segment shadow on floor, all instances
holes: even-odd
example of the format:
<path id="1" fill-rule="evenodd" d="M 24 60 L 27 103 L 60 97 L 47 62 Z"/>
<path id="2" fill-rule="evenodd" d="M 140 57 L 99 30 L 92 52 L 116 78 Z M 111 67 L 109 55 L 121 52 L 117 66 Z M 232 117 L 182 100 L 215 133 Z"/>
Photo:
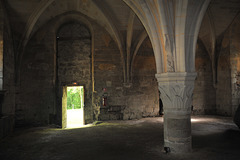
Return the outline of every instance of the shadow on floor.
<path id="1" fill-rule="evenodd" d="M 92 160 L 157 160 L 204 160 L 237 160 L 240 156 L 240 132 L 232 122 L 230 119 L 221 119 L 221 117 L 200 117 L 203 120 L 192 124 L 192 129 L 193 151 L 190 153 L 172 154 L 174 153 L 166 154 L 163 151 L 163 122 L 162 117 L 156 117 L 154 118 L 146 118 L 138 120 L 124 121 L 111 121 L 89 126 L 84 128 L 68 129 L 59 129 L 46 127 L 44 128 L 33 128 L 16 132 L 12 135 L 0 141 L 0 160 L 7 160 L 73 160 L 77 159 Z M 204 120 L 208 118 L 208 122 Z"/>

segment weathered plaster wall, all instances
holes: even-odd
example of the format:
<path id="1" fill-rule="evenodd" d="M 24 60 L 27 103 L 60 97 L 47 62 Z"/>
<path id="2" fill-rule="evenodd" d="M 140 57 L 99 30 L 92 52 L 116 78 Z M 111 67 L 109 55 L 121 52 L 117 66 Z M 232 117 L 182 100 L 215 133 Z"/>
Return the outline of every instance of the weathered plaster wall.
<path id="1" fill-rule="evenodd" d="M 201 41 L 199 39 L 197 46 L 195 60 L 195 66 L 197 74 L 196 81 L 195 79 L 195 84 L 193 94 L 193 104 L 192 102 L 193 109 L 193 113 L 194 115 L 199 114 L 215 114 L 216 112 L 216 104 L 215 106 L 216 100 L 216 92 L 214 87 L 213 86 L 213 75 L 212 71 L 211 62 L 209 55 Z"/>

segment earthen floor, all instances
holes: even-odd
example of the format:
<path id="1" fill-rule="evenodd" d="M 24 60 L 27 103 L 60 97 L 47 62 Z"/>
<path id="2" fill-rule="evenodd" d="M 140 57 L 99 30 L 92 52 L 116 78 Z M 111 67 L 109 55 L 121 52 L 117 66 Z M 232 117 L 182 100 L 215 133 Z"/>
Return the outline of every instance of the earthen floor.
<path id="1" fill-rule="evenodd" d="M 147 118 L 138 120 L 120 121 L 111 121 L 103 122 L 98 124 L 88 125 L 83 128 L 67 129 L 57 129 L 50 126 L 46 127 L 31 128 L 25 129 L 16 129 L 13 134 L 1 140 L 0 141 L 0 160 L 177 160 L 181 159 L 188 160 L 238 160 L 240 157 L 240 131 L 233 122 L 231 118 L 212 116 L 192 116 L 192 135 L 193 149 L 191 153 L 174 154 L 172 153 L 166 154 L 163 150 L 163 117 Z"/>

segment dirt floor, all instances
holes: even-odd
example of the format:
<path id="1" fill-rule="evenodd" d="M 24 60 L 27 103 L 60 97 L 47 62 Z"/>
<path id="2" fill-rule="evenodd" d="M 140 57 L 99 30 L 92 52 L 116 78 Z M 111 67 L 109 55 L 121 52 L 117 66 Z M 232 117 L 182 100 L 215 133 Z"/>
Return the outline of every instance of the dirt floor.
<path id="1" fill-rule="evenodd" d="M 192 119 L 192 129 L 193 149 L 191 153 L 174 154 L 172 153 L 166 154 L 163 150 L 163 120 L 161 117 L 151 118 L 146 118 L 138 120 L 122 121 L 109 121 L 92 125 L 88 125 L 83 128 L 71 129 L 57 129 L 50 126 L 38 128 L 18 129 L 10 136 L 5 138 L 0 141 L 0 160 L 131 160 L 189 160 L 236 160 L 240 159 L 240 131 L 233 122 L 231 118 L 212 116 L 202 116 L 198 117 L 194 116 Z"/>

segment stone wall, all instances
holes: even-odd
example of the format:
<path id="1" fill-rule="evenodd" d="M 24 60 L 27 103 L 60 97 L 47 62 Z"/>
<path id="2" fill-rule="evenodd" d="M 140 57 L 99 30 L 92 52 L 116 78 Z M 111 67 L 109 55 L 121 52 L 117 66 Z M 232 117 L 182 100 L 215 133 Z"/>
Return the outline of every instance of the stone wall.
<path id="1" fill-rule="evenodd" d="M 4 67 L 3 74 L 3 90 L 7 91 L 5 92 L 3 106 L 2 111 L 4 115 L 14 115 L 15 113 L 15 62 L 14 47 L 17 47 L 13 45 L 12 34 L 10 29 L 8 20 L 6 19 L 7 17 L 5 16 L 3 29 L 3 45 L 4 43 L 3 51 L 4 55 L 3 56 L 3 69 Z"/>
<path id="2" fill-rule="evenodd" d="M 55 19 L 42 27 L 33 37 L 29 42 L 24 53 L 20 72 L 19 83 L 19 94 L 17 98 L 16 115 L 16 119 L 19 125 L 25 124 L 40 125 L 52 123 L 61 125 L 62 107 L 60 104 L 61 100 L 59 94 L 61 94 L 61 86 L 69 85 L 73 85 L 72 82 L 78 82 L 79 85 L 83 85 L 86 89 L 85 109 L 89 112 L 85 115 L 86 123 L 88 123 L 92 121 L 92 111 L 90 110 L 92 101 L 91 76 L 91 41 L 90 36 L 87 41 L 88 45 L 87 49 L 76 43 L 71 43 L 72 45 L 64 46 L 60 44 L 67 44 L 62 41 L 58 42 L 60 46 L 57 46 L 57 40 L 56 42 L 58 28 L 64 23 L 60 19 Z M 74 48 L 85 49 L 88 53 L 83 58 L 81 53 L 74 52 Z M 56 54 L 59 49 L 60 55 Z"/>
<path id="3" fill-rule="evenodd" d="M 94 37 L 95 37 L 94 60 L 94 74 L 96 98 L 98 98 L 100 107 L 101 107 L 100 113 L 99 120 L 122 119 L 121 111 L 126 105 L 126 99 L 124 95 L 123 78 L 123 71 L 121 57 L 119 50 L 116 44 L 107 32 L 100 27 L 99 26 L 96 30 Z M 102 98 L 105 93 L 107 98 L 106 102 L 106 106 L 103 106 Z M 110 107 L 116 108 L 120 108 L 117 112 L 111 111 Z M 104 90 L 105 87 L 105 92 Z"/>
<path id="4" fill-rule="evenodd" d="M 159 113 L 159 99 L 158 86 L 157 81 L 155 77 L 156 72 L 156 68 L 155 59 L 150 40 L 147 38 L 143 43 L 138 52 L 134 61 L 133 66 L 133 74 L 132 87 L 126 91 L 127 106 L 124 112 L 123 118 L 126 119 L 138 119 L 144 117 L 150 117 L 157 116 Z"/>
<path id="5" fill-rule="evenodd" d="M 232 94 L 231 87 L 231 72 L 230 57 L 229 38 L 229 32 L 226 32 L 221 45 L 221 49 L 219 55 L 217 73 L 217 80 L 216 99 L 216 104 L 217 114 L 220 115 L 231 116 L 232 112 L 231 105 Z"/>
<path id="6" fill-rule="evenodd" d="M 211 62 L 209 55 L 201 41 L 199 40 L 197 44 L 197 46 L 195 58 L 195 66 L 197 74 L 196 81 L 195 79 L 195 84 L 193 94 L 193 104 L 192 102 L 193 109 L 193 113 L 194 115 L 203 114 L 215 114 L 216 112 L 216 104 L 215 106 L 216 100 L 216 91 L 214 87 L 213 80 L 213 76 Z"/>
<path id="7" fill-rule="evenodd" d="M 30 124 L 39 125 L 53 123 L 60 124 L 61 118 L 61 106 L 58 106 L 58 101 L 61 101 L 57 97 L 56 92 L 59 92 L 56 82 L 57 63 L 56 58 L 56 37 L 57 37 L 56 33 L 58 28 L 65 22 L 64 18 L 58 17 L 42 27 L 33 37 L 29 42 L 24 53 L 21 67 L 19 80 L 20 82 L 18 87 L 19 93 L 17 97 L 16 114 L 16 120 L 19 125 L 28 123 Z M 91 47 L 90 53 L 94 52 L 93 56 L 94 62 L 94 75 L 95 93 L 93 96 L 91 65 L 92 55 L 88 53 L 84 58 L 80 55 L 69 56 L 69 61 L 63 61 L 68 59 L 66 57 L 62 57 L 63 59 L 59 61 L 59 73 L 61 83 L 67 85 L 72 82 L 80 82 L 77 84 L 85 86 L 87 101 L 86 100 L 88 108 L 85 118 L 86 123 L 92 122 L 94 118 L 92 107 L 92 98 L 102 98 L 103 88 L 107 88 L 108 96 L 108 105 L 119 105 L 124 106 L 126 103 L 123 96 L 123 84 L 122 63 L 120 59 L 120 55 L 119 50 L 115 43 L 105 29 L 101 27 L 89 19 L 88 19 L 91 24 L 91 34 L 93 41 L 87 42 Z M 74 69 L 72 65 L 74 62 L 79 67 Z M 77 60 L 73 62 L 70 58 L 76 58 Z M 66 80 L 66 74 L 70 74 L 72 71 L 71 75 L 68 75 Z M 84 77 L 78 77 L 81 73 Z M 85 78 L 85 80 L 79 80 L 79 78 Z M 82 69 L 83 66 L 88 69 Z M 89 46 L 88 48 L 82 48 L 89 50 Z"/>
<path id="8" fill-rule="evenodd" d="M 110 42 L 109 50 L 104 48 L 100 49 L 95 49 L 95 73 L 96 71 L 95 78 L 96 84 L 95 86 L 98 93 L 99 93 L 101 97 L 104 93 L 103 88 L 107 88 L 107 103 L 108 103 L 106 107 L 100 106 L 102 107 L 100 116 L 100 120 L 116 120 L 121 119 L 125 120 L 132 119 L 139 119 L 144 117 L 148 117 L 157 116 L 159 111 L 159 96 L 156 78 L 155 79 L 156 68 L 154 56 L 151 44 L 149 39 L 145 40 L 138 53 L 133 64 L 133 71 L 132 84 L 129 88 L 123 85 L 123 78 L 121 64 L 119 60 L 119 52 L 117 48 L 111 48 L 116 46 Z M 111 50 L 112 52 L 110 57 L 109 54 L 110 53 L 106 52 Z"/>
<path id="9" fill-rule="evenodd" d="M 55 44 L 55 37 L 53 33 L 51 33 L 51 28 L 47 28 L 45 27 L 34 36 L 29 42 L 24 52 L 20 68 L 20 75 L 18 78 L 18 91 L 16 101 L 16 111 L 15 115 L 16 121 L 16 125 L 19 126 L 28 124 L 31 125 L 43 125 L 49 123 L 49 114 L 56 114 L 55 101 L 55 70 L 54 66 L 55 50 L 54 48 Z"/>
<path id="10" fill-rule="evenodd" d="M 56 17 L 55 19 L 44 26 L 35 34 L 29 42 L 24 52 L 21 64 L 19 80 L 16 97 L 16 109 L 15 113 L 17 125 L 28 124 L 39 125 L 53 123 L 59 124 L 61 120 L 61 106 L 57 103 L 60 101 L 59 92 L 59 88 L 64 85 L 69 85 L 73 82 L 78 82 L 79 85 L 84 85 L 86 90 L 87 106 L 85 117 L 88 123 L 94 120 L 140 119 L 138 118 L 156 116 L 159 114 L 159 97 L 157 81 L 155 77 L 156 71 L 156 66 L 153 52 L 151 44 L 148 38 L 144 41 L 137 54 L 134 61 L 133 66 L 132 84 L 129 88 L 123 85 L 123 65 L 118 47 L 115 42 L 105 29 L 88 18 L 88 22 L 91 26 L 91 40 L 83 41 L 74 40 L 70 45 L 61 48 L 62 44 L 67 44 L 63 41 L 56 41 L 58 27 L 68 22 L 60 17 Z M 193 94 L 193 114 L 212 114 L 231 115 L 231 105 L 232 101 L 231 94 L 231 77 L 230 54 L 229 45 L 223 45 L 219 58 L 218 73 L 218 80 L 217 91 L 213 86 L 213 78 L 210 58 L 202 43 L 198 41 L 198 46 L 196 54 L 196 72 L 198 73 Z M 104 94 L 107 98 L 107 105 L 103 107 L 102 100 Z M 86 54 L 84 53 L 77 54 L 76 47 L 80 50 L 87 50 Z M 75 52 L 75 54 L 67 55 L 71 52 Z M 9 68 L 14 67 L 8 64 Z M 67 43 L 71 42 L 67 39 Z M 92 69 L 92 62 L 94 67 Z M 79 46 L 83 42 L 84 44 Z M 57 54 L 58 50 L 60 54 Z"/>
<path id="11" fill-rule="evenodd" d="M 231 26 L 229 35 L 231 40 L 230 41 L 230 56 L 231 74 L 231 80 L 232 98 L 232 115 L 234 116 L 235 113 L 240 103 L 240 26 L 239 19 L 240 21 L 240 17 L 239 15 Z"/>
<path id="12" fill-rule="evenodd" d="M 0 57 L 0 67 L 1 65 L 0 72 L 0 83 L 1 87 L 0 108 L 0 139 L 8 135 L 13 131 L 15 124 L 14 118 L 15 110 L 15 75 L 14 70 L 15 72 L 14 49 L 11 31 L 10 29 L 8 20 L 2 8 L 2 6 L 0 6 Z M 0 5 L 2 5 L 1 3 L 0 1 Z"/>
<path id="13" fill-rule="evenodd" d="M 218 58 L 217 72 L 216 95 L 216 114 L 220 115 L 229 116 L 233 116 L 236 110 L 240 103 L 239 99 L 240 91 L 239 87 L 240 81 L 239 82 L 240 68 L 240 47 L 239 49 L 240 39 L 239 40 L 240 34 L 239 29 L 240 27 L 239 20 L 240 16 L 237 16 L 229 28 L 223 33 L 223 37 L 221 43 L 216 46 L 220 49 L 218 53 L 216 53 Z M 207 97 L 208 96 L 212 94 L 206 93 Z"/>
<path id="14" fill-rule="evenodd" d="M 77 75 L 80 70 L 82 75 L 86 74 L 87 79 L 86 83 L 82 81 L 88 91 L 89 101 L 91 97 L 98 99 L 98 103 L 101 108 L 100 113 L 99 120 L 120 119 L 136 119 L 144 117 L 150 117 L 159 115 L 159 96 L 156 77 L 155 79 L 156 69 L 153 51 L 149 39 L 145 40 L 138 53 L 133 64 L 133 70 L 132 85 L 129 89 L 123 86 L 123 70 L 119 50 L 116 44 L 110 36 L 104 29 L 93 22 L 92 22 L 94 37 L 93 55 L 94 65 L 94 95 L 92 91 L 90 68 L 90 60 L 88 56 L 85 63 L 77 55 L 66 57 L 59 61 L 59 70 L 58 75 L 65 78 L 67 73 L 74 72 L 73 75 Z M 28 45 L 23 60 L 21 70 L 20 84 L 19 89 L 20 93 L 17 99 L 16 116 L 18 123 L 28 123 L 42 124 L 55 123 L 61 120 L 55 116 L 61 115 L 61 108 L 57 105 L 56 88 L 56 57 L 61 55 L 55 55 L 56 35 L 55 36 L 56 28 L 54 27 L 50 28 L 46 26 L 39 30 Z M 195 114 L 210 114 L 214 112 L 215 108 L 214 102 L 215 98 L 214 90 L 212 86 L 212 75 L 210 61 L 208 56 L 200 44 L 196 58 L 196 67 L 199 72 L 194 93 L 194 100 L 193 105 Z M 73 69 L 71 64 L 75 63 L 73 59 L 78 59 L 81 66 L 87 66 L 88 69 L 82 70 L 78 68 Z M 68 78 L 64 80 L 66 85 L 77 80 L 76 76 L 68 75 Z M 97 120 L 93 114 L 93 110 L 89 110 L 85 116 L 91 121 L 90 118 Z M 102 104 L 103 93 L 107 94 L 107 105 L 105 108 Z M 58 22 L 51 22 L 52 27 Z M 210 91 L 212 96 L 206 96 Z M 69 61 L 64 61 L 69 58 Z"/>
<path id="15" fill-rule="evenodd" d="M 239 31 L 240 27 L 239 20 L 240 16 L 239 15 L 231 25 L 228 30 L 224 33 L 224 37 L 221 44 L 221 50 L 218 63 L 218 79 L 216 95 L 217 114 L 221 115 L 230 116 L 234 116 L 236 110 L 240 103 L 239 99 L 240 91 L 240 86 L 239 88 L 240 80 L 240 47 L 239 49 L 240 43 L 240 38 L 239 40 L 240 33 Z"/>
<path id="16" fill-rule="evenodd" d="M 57 37 L 57 85 L 59 90 L 61 90 L 63 86 L 70 86 L 74 85 L 73 82 L 78 84 L 74 84 L 84 86 L 84 111 L 85 122 L 88 123 L 92 120 L 91 114 L 92 110 L 91 111 L 92 103 L 92 92 L 91 69 L 91 35 L 88 29 L 83 24 L 77 23 L 70 23 L 62 26 L 58 32 Z M 58 92 L 58 96 L 59 102 L 56 103 L 61 106 L 62 105 L 61 100 L 62 96 Z"/>

